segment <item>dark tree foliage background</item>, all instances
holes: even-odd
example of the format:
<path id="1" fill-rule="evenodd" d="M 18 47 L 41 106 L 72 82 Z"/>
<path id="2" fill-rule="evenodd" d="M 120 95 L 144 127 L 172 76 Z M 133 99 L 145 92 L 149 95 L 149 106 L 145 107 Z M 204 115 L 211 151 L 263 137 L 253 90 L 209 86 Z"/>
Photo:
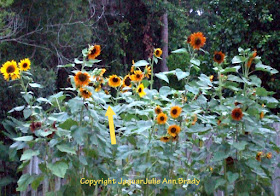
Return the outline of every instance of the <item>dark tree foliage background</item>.
<path id="1" fill-rule="evenodd" d="M 58 69 L 57 65 L 73 62 L 75 57 L 80 57 L 82 49 L 86 48 L 89 43 L 98 43 L 102 47 L 100 67 L 106 67 L 106 74 L 114 73 L 123 75 L 129 70 L 133 60 L 145 59 L 151 56 L 154 47 L 162 47 L 161 31 L 163 14 L 166 10 L 168 15 L 169 53 L 167 64 L 170 70 L 177 68 L 185 69 L 188 55 L 182 55 L 172 56 L 171 51 L 185 46 L 185 39 L 193 32 L 202 31 L 207 39 L 205 48 L 211 53 L 201 57 L 201 72 L 211 75 L 212 60 L 214 51 L 222 51 L 226 54 L 228 61 L 238 53 L 238 47 L 256 49 L 263 62 L 279 70 L 280 60 L 280 0 L 267 1 L 263 0 L 171 0 L 167 1 L 161 0 L 91 0 L 87 1 L 79 0 L 72 1 L 68 0 L 53 1 L 43 0 L 0 0 L 0 64 L 13 59 L 17 61 L 28 56 L 32 62 L 32 71 L 35 77 L 35 81 L 47 87 L 34 93 L 39 96 L 47 96 L 67 85 L 67 76 L 70 70 Z M 16 168 L 18 158 L 15 153 L 11 158 L 8 153 L 9 136 L 3 133 L 6 127 L 0 124 L 0 152 L 6 152 L 0 154 L 0 185 L 3 194 L 9 195 L 14 193 L 15 183 L 17 181 Z M 18 99 L 19 90 L 15 88 L 7 88 L 7 82 L 0 76 L 0 122 L 9 114 L 21 119 L 18 113 L 7 113 L 11 108 L 22 103 Z M 280 81 L 278 76 L 261 75 L 264 87 L 276 92 L 274 96 L 279 100 L 280 94 Z M 174 84 L 178 87 L 178 80 L 170 78 Z M 160 64 L 155 70 L 157 73 L 160 69 Z M 157 85 L 161 85 L 158 81 Z"/>

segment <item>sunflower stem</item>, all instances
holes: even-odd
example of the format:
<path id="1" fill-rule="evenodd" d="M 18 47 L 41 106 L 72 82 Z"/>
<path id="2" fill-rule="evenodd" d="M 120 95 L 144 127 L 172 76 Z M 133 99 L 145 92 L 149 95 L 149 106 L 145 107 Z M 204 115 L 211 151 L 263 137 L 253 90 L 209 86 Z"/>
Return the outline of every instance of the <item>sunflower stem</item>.
<path id="1" fill-rule="evenodd" d="M 218 72 L 219 82 L 219 95 L 220 103 L 221 105 L 223 101 L 222 92 L 222 80 L 221 75 L 222 75 L 220 71 Z"/>
<path id="2" fill-rule="evenodd" d="M 154 57 L 155 59 L 154 55 L 151 62 L 151 81 L 150 90 L 154 89 L 153 88 L 154 78 L 153 80 L 154 74 L 154 66 L 153 68 L 154 62 Z"/>

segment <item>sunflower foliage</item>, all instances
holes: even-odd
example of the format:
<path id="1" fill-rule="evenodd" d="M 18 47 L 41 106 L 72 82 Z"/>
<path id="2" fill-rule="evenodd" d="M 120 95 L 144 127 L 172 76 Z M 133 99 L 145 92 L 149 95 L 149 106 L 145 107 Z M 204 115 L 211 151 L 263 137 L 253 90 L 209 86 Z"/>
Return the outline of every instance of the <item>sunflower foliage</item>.
<path id="1" fill-rule="evenodd" d="M 23 174 L 19 180 L 17 190 L 24 191 L 29 185 L 35 190 L 45 179 L 49 186 L 49 194 L 76 195 L 133 195 L 154 195 L 158 194 L 173 195 L 213 194 L 216 190 L 223 190 L 226 195 L 234 193 L 247 195 L 256 194 L 272 194 L 272 176 L 277 165 L 276 158 L 280 148 L 273 142 L 276 134 L 270 123 L 279 122 L 279 117 L 270 113 L 269 109 L 278 107 L 278 101 L 272 97 L 273 93 L 261 87 L 262 81 L 253 73 L 261 70 L 275 75 L 277 71 L 267 65 L 263 65 L 255 50 L 238 48 L 239 55 L 228 62 L 224 53 L 220 51 L 215 52 L 213 66 L 216 75 L 210 77 L 200 72 L 200 62 L 197 57 L 202 53 L 210 55 L 201 48 L 207 43 L 203 33 L 199 32 L 189 36 L 185 47 L 172 52 L 178 55 L 185 53 L 191 58 L 183 70 L 178 68 L 172 71 L 153 74 L 153 69 L 160 60 L 162 52 L 160 48 L 155 49 L 153 57 L 147 60 L 140 60 L 132 64 L 131 72 L 124 76 L 113 75 L 105 77 L 106 69 L 95 68 L 100 61 L 96 59 L 101 51 L 101 46 L 90 46 L 82 51 L 83 59 L 75 59 L 74 63 L 58 66 L 73 70 L 68 79 L 70 86 L 62 91 L 45 98 L 35 97 L 33 91 L 42 86 L 32 81 L 32 76 L 27 69 L 18 68 L 15 62 L 8 62 L 1 71 L 6 79 L 12 78 L 10 85 L 21 84 L 22 96 L 26 103 L 10 111 L 22 111 L 24 118 L 20 120 L 9 117 L 6 121 L 13 124 L 18 134 L 10 148 L 23 151 L 19 171 L 23 170 L 35 155 L 40 159 L 40 174 Z M 154 76 L 168 83 L 170 75 L 184 82 L 184 89 L 176 90 L 167 85 L 157 90 L 153 88 Z M 114 110 L 114 126 L 116 130 L 116 145 L 111 144 L 108 119 L 105 115 L 109 106 Z M 55 177 L 64 178 L 65 183 L 60 190 L 55 190 Z M 187 183 L 180 183 L 180 179 L 196 179 L 197 184 Z M 98 184 L 86 184 L 85 179 L 100 180 Z M 116 179 L 117 184 L 107 184 L 102 180 Z M 176 183 L 163 183 L 164 179 L 175 180 Z M 162 181 L 154 184 L 153 179 Z M 148 184 L 142 183 L 148 179 Z"/>

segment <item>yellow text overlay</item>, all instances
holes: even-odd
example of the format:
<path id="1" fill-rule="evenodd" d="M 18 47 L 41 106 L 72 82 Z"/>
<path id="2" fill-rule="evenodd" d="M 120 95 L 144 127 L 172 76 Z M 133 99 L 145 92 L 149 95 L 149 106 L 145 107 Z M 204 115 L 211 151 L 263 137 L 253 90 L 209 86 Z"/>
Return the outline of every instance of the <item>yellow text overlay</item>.
<path id="1" fill-rule="evenodd" d="M 95 180 L 91 179 L 81 178 L 80 180 L 80 184 L 84 184 L 90 186 L 103 185 L 105 186 L 113 184 L 117 184 L 124 185 L 129 184 L 127 185 L 136 184 L 140 185 L 143 184 L 155 184 L 153 185 L 160 184 L 193 184 L 198 186 L 200 182 L 200 180 L 196 179 L 197 178 L 191 179 L 185 179 L 181 178 L 175 179 L 169 179 L 165 178 L 161 180 L 162 179 L 158 179 L 154 178 L 150 179 L 147 178 L 145 179 L 129 180 L 121 178 L 121 179 L 117 181 L 116 179 L 105 179 Z"/>

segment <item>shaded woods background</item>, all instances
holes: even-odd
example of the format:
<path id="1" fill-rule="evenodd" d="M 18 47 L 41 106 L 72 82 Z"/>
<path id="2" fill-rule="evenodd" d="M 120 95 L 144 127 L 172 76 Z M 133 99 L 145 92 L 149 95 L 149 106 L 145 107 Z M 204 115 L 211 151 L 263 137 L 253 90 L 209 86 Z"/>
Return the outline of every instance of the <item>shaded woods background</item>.
<path id="1" fill-rule="evenodd" d="M 250 0 L 246 1 L 234 0 L 230 1 L 182 0 L 157 1 L 145 0 L 94 0 L 84 1 L 80 0 L 72 1 L 67 0 L 53 1 L 42 0 L 38 1 L 1 0 L 0 5 L 0 64 L 12 59 L 19 60 L 26 57 L 31 58 L 35 81 L 47 87 L 34 93 L 40 96 L 47 96 L 61 88 L 67 86 L 67 79 L 68 73 L 66 69 L 58 69 L 57 65 L 73 62 L 73 57 L 79 57 L 82 49 L 86 48 L 89 43 L 96 43 L 102 46 L 100 67 L 107 67 L 106 76 L 111 73 L 121 74 L 129 70 L 133 60 L 147 59 L 152 53 L 154 47 L 166 48 L 169 52 L 183 46 L 188 35 L 193 32 L 200 31 L 206 35 L 207 40 L 206 49 L 212 52 L 201 57 L 201 72 L 211 76 L 210 69 L 214 51 L 223 51 L 230 59 L 237 54 L 237 47 L 256 49 L 263 62 L 279 70 L 280 58 L 280 12 L 280 2 L 276 0 L 269 1 L 261 0 Z M 10 141 L 3 133 L 4 127 L 1 123 L 0 131 L 0 184 L 3 194 L 13 192 L 16 186 L 17 176 L 15 169 L 18 162 L 17 156 L 9 157 L 8 145 Z M 0 76 L 0 123 L 5 116 L 10 115 L 22 118 L 15 113 L 7 114 L 8 110 L 21 103 L 17 99 L 19 91 L 15 88 L 7 89 L 6 81 Z M 169 53 L 166 64 L 158 65 L 155 71 L 165 70 L 166 66 L 170 69 L 179 68 L 183 70 L 189 60 L 187 55 L 173 56 Z M 280 99 L 280 81 L 278 76 L 261 75 L 264 87 L 275 92 L 275 98 Z M 168 34 L 168 45 L 161 42 Z M 179 87 L 178 81 L 174 78 L 172 82 Z M 164 19 L 164 17 L 168 17 L 168 25 Z M 158 80 L 157 87 L 161 85 Z"/>

